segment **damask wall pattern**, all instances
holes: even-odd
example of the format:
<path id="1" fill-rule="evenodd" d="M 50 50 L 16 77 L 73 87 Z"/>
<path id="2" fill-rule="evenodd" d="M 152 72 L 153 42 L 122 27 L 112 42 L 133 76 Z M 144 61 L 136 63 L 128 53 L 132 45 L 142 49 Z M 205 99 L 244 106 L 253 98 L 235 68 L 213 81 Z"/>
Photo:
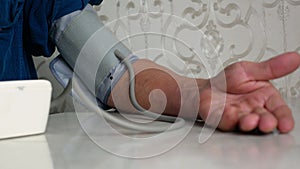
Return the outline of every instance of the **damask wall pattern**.
<path id="1" fill-rule="evenodd" d="M 141 58 L 148 58 L 166 66 L 181 74 L 198 77 L 208 77 L 213 76 L 220 71 L 223 67 L 238 61 L 245 60 L 258 62 L 267 59 L 284 52 L 291 51 L 300 51 L 300 21 L 298 17 L 300 14 L 300 0 L 245 0 L 241 1 L 227 0 L 105 0 L 100 6 L 96 6 L 95 8 L 100 18 L 116 35 L 121 40 Z M 274 85 L 278 88 L 284 96 L 297 97 L 300 95 L 300 71 L 297 71 L 290 76 L 273 81 Z"/>

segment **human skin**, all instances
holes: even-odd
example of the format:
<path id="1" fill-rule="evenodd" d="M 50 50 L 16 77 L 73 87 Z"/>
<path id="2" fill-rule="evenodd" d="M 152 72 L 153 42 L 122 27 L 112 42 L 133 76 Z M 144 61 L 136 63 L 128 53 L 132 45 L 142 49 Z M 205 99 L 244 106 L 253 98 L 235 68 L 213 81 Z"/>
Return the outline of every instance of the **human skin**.
<path id="1" fill-rule="evenodd" d="M 184 113 L 180 115 L 186 118 L 193 117 L 192 113 L 197 109 L 197 117 L 206 121 L 210 113 L 222 113 L 220 121 L 217 125 L 218 129 L 225 131 L 232 131 L 238 129 L 243 132 L 248 132 L 257 129 L 267 134 L 275 129 L 282 133 L 289 133 L 294 127 L 294 120 L 290 109 L 283 99 L 278 91 L 270 82 L 270 80 L 285 76 L 294 71 L 300 66 L 300 55 L 291 51 L 275 57 L 263 62 L 258 63 L 245 61 L 235 63 L 229 66 L 224 69 L 224 74 L 220 74 L 210 79 L 196 79 L 184 77 L 177 74 L 172 71 L 149 60 L 141 59 L 134 63 L 133 67 L 135 71 L 135 94 L 139 104 L 146 109 L 159 113 L 163 113 L 168 115 L 177 116 L 181 109 L 182 100 L 185 100 L 188 108 L 183 109 Z M 131 103 L 129 97 L 129 76 L 126 72 L 113 89 L 108 101 L 108 105 L 125 111 L 136 112 Z M 213 100 L 216 103 L 220 102 L 226 104 L 213 104 L 214 111 L 210 111 L 212 101 L 212 88 L 218 96 L 213 99 L 222 98 L 219 100 Z M 188 96 L 183 96 L 180 92 L 181 87 L 186 89 L 188 85 L 193 86 L 187 90 Z M 152 97 L 150 105 L 149 97 L 153 91 L 159 91 L 163 92 L 164 96 L 159 93 Z M 225 80 L 226 86 L 222 85 Z M 222 99 L 223 95 L 226 100 Z M 195 110 L 195 105 L 198 106 Z"/>

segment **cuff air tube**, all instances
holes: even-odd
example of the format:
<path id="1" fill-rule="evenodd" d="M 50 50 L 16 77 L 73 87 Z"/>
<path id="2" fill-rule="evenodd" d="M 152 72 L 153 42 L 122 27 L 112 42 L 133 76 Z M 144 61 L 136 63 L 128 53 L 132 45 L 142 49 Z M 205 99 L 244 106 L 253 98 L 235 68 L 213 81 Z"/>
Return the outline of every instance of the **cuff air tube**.
<path id="1" fill-rule="evenodd" d="M 88 6 L 82 11 L 71 14 L 71 18 L 61 18 L 65 25 L 54 26 L 54 30 L 52 36 L 60 53 L 69 66 L 73 69 L 76 75 L 92 94 L 96 91 L 96 96 L 103 95 L 103 93 L 98 93 L 106 80 L 108 76 L 115 78 L 120 78 L 120 75 L 109 75 L 113 73 L 113 70 L 118 69 L 119 64 L 128 69 L 130 78 L 130 99 L 132 104 L 140 113 L 153 118 L 157 120 L 169 122 L 174 124 L 170 126 L 169 124 L 159 124 L 155 125 L 132 122 L 125 119 L 120 119 L 106 112 L 99 109 L 97 105 L 93 103 L 88 96 L 89 95 L 82 90 L 77 79 L 75 78 L 73 86 L 81 101 L 91 110 L 96 112 L 101 115 L 106 119 L 120 126 L 130 129 L 149 132 L 159 132 L 181 128 L 184 124 L 184 119 L 157 114 L 144 109 L 139 105 L 135 97 L 134 84 L 134 72 L 131 64 L 133 61 L 131 51 L 115 37 L 113 33 L 109 31 L 99 19 L 97 15 L 93 10 L 89 10 L 90 6 Z"/>

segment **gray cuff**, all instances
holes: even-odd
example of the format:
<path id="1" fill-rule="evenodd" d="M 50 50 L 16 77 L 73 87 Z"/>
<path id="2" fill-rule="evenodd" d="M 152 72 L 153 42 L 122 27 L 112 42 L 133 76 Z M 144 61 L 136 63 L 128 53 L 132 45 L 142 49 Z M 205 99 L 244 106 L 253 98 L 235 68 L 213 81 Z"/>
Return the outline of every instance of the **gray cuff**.
<path id="1" fill-rule="evenodd" d="M 50 38 L 55 42 L 53 43 L 57 44 L 59 40 L 61 35 L 65 29 L 73 19 L 74 18 L 80 14 L 81 10 L 77 10 L 62 17 L 53 22 L 53 23 L 50 30 Z M 94 11 L 92 6 L 88 4 L 83 10 Z"/>
<path id="2" fill-rule="evenodd" d="M 98 99 L 99 99 L 104 103 L 106 104 L 108 100 L 108 98 L 112 90 L 120 79 L 124 74 L 127 69 L 125 64 L 121 63 L 117 65 L 112 69 L 111 68 L 110 72 L 100 84 L 99 88 L 97 95 Z M 130 55 L 129 57 L 128 55 L 128 61 L 132 64 L 138 60 L 138 57 L 134 55 Z"/>
<path id="3" fill-rule="evenodd" d="M 118 61 L 118 63 L 111 65 L 107 71 L 104 72 L 110 72 L 106 74 L 104 73 L 103 72 L 103 77 L 97 79 L 101 79 L 96 84 L 96 96 L 100 101 L 101 103 L 106 104 L 111 91 L 126 71 L 126 66 Z M 64 16 L 61 18 L 55 21 L 51 28 L 50 32 L 50 36 L 54 42 L 55 44 L 59 44 L 62 37 L 68 27 L 72 22 L 73 18 L 78 18 L 80 15 L 82 11 L 76 11 L 74 12 Z M 54 76 L 61 82 L 67 80 L 62 80 L 65 75 L 63 74 L 69 72 L 64 70 L 69 69 L 72 73 L 73 72 L 72 68 L 72 64 L 68 63 L 71 68 L 71 69 L 66 65 L 58 64 L 60 62 L 56 62 L 58 63 L 56 64 L 52 64 L 52 70 L 53 74 L 57 74 Z M 138 60 L 138 57 L 133 55 L 129 55 L 128 60 L 132 63 L 133 63 Z M 84 10 L 87 11 L 94 12 L 93 7 L 89 5 L 88 4 Z M 74 53 L 67 52 L 66 55 L 72 57 L 74 56 Z M 124 45 L 120 45 L 115 47 L 115 48 L 122 49 Z M 101 67 L 100 65 L 101 69 L 111 64 L 106 63 Z M 129 53 L 129 50 L 125 50 L 125 54 Z M 87 80 L 88 83 L 92 83 L 92 81 L 88 82 L 90 80 Z M 113 58 L 113 55 L 109 56 Z M 90 89 L 91 90 L 93 90 L 88 87 L 89 86 L 86 87 Z M 65 71 L 60 71 L 58 70 L 63 70 Z M 105 43 L 105 40 L 102 42 Z M 117 60 L 117 58 L 113 59 Z M 93 16 L 96 17 L 98 16 Z"/>

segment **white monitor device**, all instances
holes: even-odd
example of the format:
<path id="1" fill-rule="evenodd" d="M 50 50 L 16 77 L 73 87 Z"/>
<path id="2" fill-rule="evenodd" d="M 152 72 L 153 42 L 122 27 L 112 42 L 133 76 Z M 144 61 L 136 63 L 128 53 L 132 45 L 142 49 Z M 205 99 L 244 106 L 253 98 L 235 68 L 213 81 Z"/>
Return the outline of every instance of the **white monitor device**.
<path id="1" fill-rule="evenodd" d="M 26 81 L 6 81 L 0 82 L 0 139 L 4 139 L 13 137 L 17 137 L 31 135 L 40 134 L 45 132 L 49 114 L 49 110 L 50 106 L 52 89 L 50 82 L 45 80 L 30 80 Z"/>

